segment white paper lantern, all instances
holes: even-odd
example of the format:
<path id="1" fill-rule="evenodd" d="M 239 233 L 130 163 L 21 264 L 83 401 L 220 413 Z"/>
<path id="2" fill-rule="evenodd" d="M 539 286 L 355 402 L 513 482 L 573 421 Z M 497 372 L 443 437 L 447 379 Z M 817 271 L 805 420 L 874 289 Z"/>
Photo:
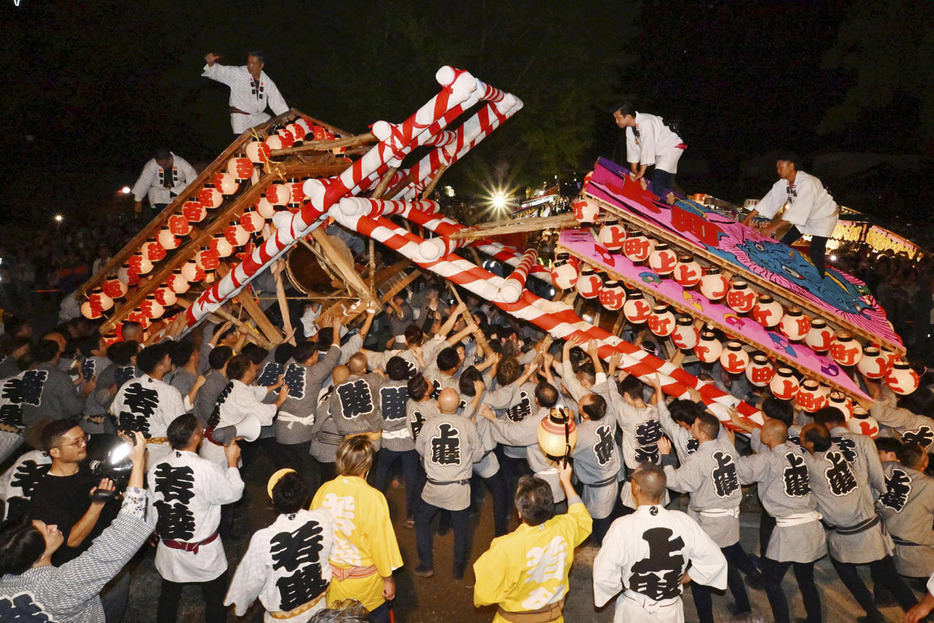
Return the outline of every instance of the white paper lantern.
<path id="1" fill-rule="evenodd" d="M 647 261 L 655 247 L 655 241 L 641 234 L 635 234 L 627 237 L 623 244 L 623 253 L 627 259 L 636 264 Z"/>
<path id="2" fill-rule="evenodd" d="M 233 252 L 233 247 L 223 233 L 217 233 L 212 239 L 210 245 L 211 250 L 215 252 L 219 258 L 229 257 Z M 216 265 L 210 268 L 202 267 L 204 270 L 211 270 L 217 267 Z"/>
<path id="3" fill-rule="evenodd" d="M 827 397 L 827 406 L 836 408 L 843 413 L 848 420 L 854 416 L 855 408 L 852 401 L 842 392 L 837 390 L 832 390 Z"/>
<path id="4" fill-rule="evenodd" d="M 859 372 L 869 379 L 881 379 L 886 376 L 890 368 L 888 362 L 888 357 L 882 353 L 880 348 L 868 344 L 863 350 L 863 355 L 857 363 L 857 368 Z"/>
<path id="5" fill-rule="evenodd" d="M 157 241 L 146 241 L 141 247 L 141 255 L 151 262 L 156 262 L 160 261 L 166 257 L 166 249 Z"/>
<path id="6" fill-rule="evenodd" d="M 649 257 L 648 262 L 649 267 L 657 274 L 661 276 L 666 276 L 671 274 L 674 270 L 678 262 L 677 254 L 671 249 L 667 243 L 659 242 L 655 246 Z"/>
<path id="7" fill-rule="evenodd" d="M 224 235 L 227 241 L 234 247 L 241 247 L 249 241 L 250 233 L 238 223 L 228 226 L 225 230 Z"/>
<path id="8" fill-rule="evenodd" d="M 182 274 L 182 269 L 175 269 L 167 280 L 167 285 L 176 295 L 186 293 L 190 288 L 189 282 Z M 196 268 L 196 266 L 192 261 L 185 264 L 190 264 Z"/>
<path id="9" fill-rule="evenodd" d="M 664 304 L 656 305 L 647 321 L 648 327 L 653 334 L 660 337 L 666 337 L 672 334 L 676 325 L 676 319 L 674 314 L 669 306 Z"/>
<path id="10" fill-rule="evenodd" d="M 713 331 L 706 329 L 700 332 L 700 334 L 698 342 L 694 349 L 695 354 L 701 362 L 710 364 L 718 361 L 723 351 L 723 347 Z"/>
<path id="11" fill-rule="evenodd" d="M 627 233 L 624 227 L 618 221 L 614 220 L 605 222 L 601 228 L 598 235 L 598 241 L 610 251 L 617 251 L 622 249 Z"/>
<path id="12" fill-rule="evenodd" d="M 621 310 L 627 298 L 625 289 L 622 282 L 617 280 L 608 280 L 603 283 L 600 291 L 599 298 L 601 305 L 608 310 L 614 311 Z"/>
<path id="13" fill-rule="evenodd" d="M 116 299 L 123 298 L 126 294 L 128 290 L 127 285 L 127 281 L 121 278 L 117 275 L 114 275 L 105 279 L 102 285 L 102 289 L 105 294 L 112 299 Z M 125 270 L 128 265 L 124 264 L 121 270 Z"/>
<path id="14" fill-rule="evenodd" d="M 626 301 L 623 306 L 623 313 L 625 317 L 630 323 L 636 325 L 646 323 L 652 311 L 652 309 L 648 302 L 644 299 L 644 295 L 638 291 L 634 291 L 628 296 Z"/>
<path id="15" fill-rule="evenodd" d="M 768 385 L 775 376 L 775 370 L 768 358 L 762 354 L 756 354 L 751 358 L 749 363 L 745 370 L 745 374 L 748 380 L 753 386 L 760 387 L 764 387 Z"/>
<path id="16" fill-rule="evenodd" d="M 89 300 L 93 306 L 100 308 L 102 312 L 109 311 L 114 305 L 113 300 L 104 290 L 102 287 L 95 287 L 89 297 Z"/>
<path id="17" fill-rule="evenodd" d="M 245 150 L 247 156 L 252 163 L 257 164 L 261 164 L 268 161 L 271 151 L 268 145 L 263 142 L 256 140 L 248 143 Z"/>
<path id="18" fill-rule="evenodd" d="M 752 311 L 757 301 L 757 294 L 748 285 L 748 283 L 742 280 L 737 280 L 731 283 L 730 289 L 726 296 L 726 300 L 729 307 L 739 314 L 743 314 Z"/>
<path id="19" fill-rule="evenodd" d="M 845 331 L 840 331 L 831 345 L 830 350 L 831 357 L 839 364 L 847 367 L 856 365 L 860 360 L 862 356 L 862 347 L 854 338 L 851 334 Z"/>
<path id="20" fill-rule="evenodd" d="M 177 297 L 175 292 L 168 286 L 164 286 L 154 290 L 153 296 L 157 303 L 158 303 L 164 307 L 170 307 L 177 302 Z"/>
<path id="21" fill-rule="evenodd" d="M 586 299 L 591 299 L 599 297 L 602 281 L 591 266 L 583 264 L 577 281 L 576 288 L 580 296 Z"/>
<path id="22" fill-rule="evenodd" d="M 800 388 L 799 382 L 795 376 L 792 369 L 787 367 L 779 367 L 769 384 L 770 390 L 775 397 L 784 400 L 791 400 L 796 396 Z"/>
<path id="23" fill-rule="evenodd" d="M 574 212 L 575 218 L 581 223 L 595 223 L 600 213 L 600 208 L 596 202 L 587 198 L 580 198 L 572 203 L 572 207 Z"/>
<path id="24" fill-rule="evenodd" d="M 284 206 L 290 201 L 291 197 L 289 186 L 283 183 L 273 183 L 268 186 L 264 196 L 269 203 L 275 206 Z"/>
<path id="25" fill-rule="evenodd" d="M 198 282 L 204 279 L 205 275 L 204 271 L 198 266 L 196 261 L 190 260 L 183 265 L 181 269 L 181 275 L 186 281 L 187 284 Z M 178 289 L 174 291 L 178 293 Z"/>
<path id="26" fill-rule="evenodd" d="M 874 418 L 868 415 L 854 416 L 847 421 L 847 427 L 852 433 L 865 435 L 873 439 L 877 437 L 879 433 L 879 424 Z"/>
<path id="27" fill-rule="evenodd" d="M 157 242 L 166 250 L 171 250 L 176 248 L 179 246 L 180 242 L 176 236 L 172 232 L 169 228 L 162 228 L 157 235 Z"/>
<path id="28" fill-rule="evenodd" d="M 140 305 L 140 310 L 148 319 L 152 320 L 160 318 L 164 312 L 164 308 L 155 299 L 153 295 L 149 295 Z"/>
<path id="29" fill-rule="evenodd" d="M 678 262 L 674 270 L 673 275 L 676 282 L 684 288 L 688 289 L 696 286 L 700 283 L 703 273 L 701 266 L 691 255 L 679 255 Z"/>
<path id="30" fill-rule="evenodd" d="M 750 361 L 749 355 L 743 349 L 741 343 L 734 341 L 729 341 L 725 346 L 719 358 L 722 367 L 728 372 L 732 374 L 739 374 L 744 372 Z"/>
<path id="31" fill-rule="evenodd" d="M 568 290 L 575 287 L 578 279 L 578 267 L 579 261 L 575 258 L 566 253 L 558 253 L 551 270 L 552 278 L 555 287 L 562 290 Z"/>
<path id="32" fill-rule="evenodd" d="M 918 374 L 914 371 L 908 363 L 903 360 L 899 360 L 894 363 L 892 368 L 886 378 L 886 381 L 890 389 L 897 394 L 904 395 L 910 394 L 918 388 L 920 381 Z"/>
<path id="33" fill-rule="evenodd" d="M 671 336 L 672 343 L 678 348 L 682 350 L 692 350 L 697 346 L 699 338 L 699 331 L 694 325 L 694 321 L 692 317 L 685 315 L 678 315 L 676 322 L 676 326 Z"/>
<path id="34" fill-rule="evenodd" d="M 803 314 L 800 308 L 795 306 L 788 309 L 782 317 L 779 323 L 779 328 L 782 333 L 789 341 L 798 342 L 805 339 L 811 327 L 811 321 L 809 317 Z"/>
<path id="35" fill-rule="evenodd" d="M 714 302 L 722 300 L 728 293 L 730 285 L 730 281 L 721 272 L 718 268 L 711 267 L 706 269 L 705 274 L 701 277 L 700 286 L 701 293 L 709 300 Z"/>
<path id="36" fill-rule="evenodd" d="M 763 327 L 770 328 L 778 325 L 785 312 L 780 303 L 767 293 L 762 293 L 759 297 L 752 311 L 752 317 Z"/>
<path id="37" fill-rule="evenodd" d="M 198 202 L 202 204 L 207 209 L 215 209 L 221 205 L 223 201 L 223 196 L 219 189 L 209 185 L 207 185 L 198 193 Z"/>
<path id="38" fill-rule="evenodd" d="M 833 331 L 822 318 L 814 318 L 811 322 L 811 327 L 805 339 L 805 343 L 814 351 L 820 353 L 826 352 L 830 349 L 835 336 Z"/>
<path id="39" fill-rule="evenodd" d="M 819 383 L 813 379 L 806 379 L 801 385 L 795 398 L 796 404 L 802 410 L 809 413 L 813 413 L 820 409 L 824 406 L 824 397 L 819 390 Z"/>
<path id="40" fill-rule="evenodd" d="M 249 179 L 252 175 L 254 170 L 253 163 L 249 157 L 245 156 L 236 156 L 228 160 L 227 171 L 230 176 L 235 180 L 244 180 Z"/>
<path id="41" fill-rule="evenodd" d="M 213 178 L 213 183 L 215 188 L 220 191 L 222 195 L 230 196 L 236 193 L 239 188 L 239 184 L 232 175 L 226 172 L 217 173 Z"/>

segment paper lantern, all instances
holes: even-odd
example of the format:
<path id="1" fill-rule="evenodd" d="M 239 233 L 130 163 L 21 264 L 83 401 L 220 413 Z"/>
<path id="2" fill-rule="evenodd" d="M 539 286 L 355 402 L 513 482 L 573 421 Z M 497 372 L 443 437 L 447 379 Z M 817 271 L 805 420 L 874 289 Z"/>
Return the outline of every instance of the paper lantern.
<path id="1" fill-rule="evenodd" d="M 283 183 L 273 183 L 268 186 L 265 192 L 265 197 L 269 203 L 275 206 L 284 206 L 290 201 L 291 197 L 289 186 Z"/>
<path id="2" fill-rule="evenodd" d="M 296 143 L 303 141 L 306 135 L 306 131 L 305 126 L 298 123 L 299 122 L 294 122 L 287 125 L 286 129 L 290 131 L 292 134 Z"/>
<path id="3" fill-rule="evenodd" d="M 138 275 L 144 275 L 150 273 L 153 267 L 152 262 L 139 253 L 137 253 L 130 257 L 128 261 L 129 270 Z"/>
<path id="4" fill-rule="evenodd" d="M 232 174 L 226 172 L 220 172 L 213 177 L 213 186 L 225 196 L 230 196 L 236 193 L 239 188 L 239 184 Z"/>
<path id="5" fill-rule="evenodd" d="M 150 325 L 150 319 L 142 313 L 141 309 L 136 309 L 127 314 L 126 320 L 131 322 L 135 322 L 141 325 L 142 329 L 145 331 Z"/>
<path id="6" fill-rule="evenodd" d="M 572 257 L 567 253 L 558 253 L 551 270 L 554 286 L 562 290 L 568 290 L 576 286 L 578 278 L 578 269 L 579 261 L 576 257 Z"/>
<path id="7" fill-rule="evenodd" d="M 886 381 L 890 389 L 894 392 L 901 395 L 906 395 L 912 393 L 918 388 L 920 380 L 918 375 L 905 360 L 896 360 L 886 378 Z"/>
<path id="8" fill-rule="evenodd" d="M 253 163 L 249 157 L 243 156 L 237 156 L 228 160 L 227 171 L 230 176 L 235 180 L 245 180 L 250 178 L 254 172 Z"/>
<path id="9" fill-rule="evenodd" d="M 271 153 L 270 147 L 261 141 L 255 140 L 248 142 L 245 151 L 247 157 L 253 164 L 261 164 L 267 162 Z"/>
<path id="10" fill-rule="evenodd" d="M 868 415 L 861 415 L 850 418 L 847 422 L 847 427 L 852 433 L 865 435 L 873 439 L 877 437 L 879 433 L 879 424 L 874 418 Z"/>
<path id="11" fill-rule="evenodd" d="M 800 308 L 795 306 L 787 310 L 782 317 L 779 323 L 779 328 L 782 334 L 792 342 L 798 342 L 805 339 L 811 327 L 811 321 L 809 317 L 803 314 Z"/>
<path id="12" fill-rule="evenodd" d="M 636 264 L 647 261 L 653 250 L 655 245 L 654 241 L 641 234 L 629 235 L 623 243 L 623 254 L 632 262 Z"/>
<path id="13" fill-rule="evenodd" d="M 707 299 L 713 302 L 719 301 L 725 297 L 729 291 L 730 283 L 729 279 L 721 273 L 720 269 L 713 267 L 706 269 L 700 281 L 700 291 Z"/>
<path id="14" fill-rule="evenodd" d="M 265 143 L 270 150 L 273 151 L 284 149 L 285 145 L 283 139 L 280 135 L 276 134 L 271 134 L 265 139 Z"/>
<path id="15" fill-rule="evenodd" d="M 775 397 L 784 400 L 791 400 L 796 396 L 800 388 L 799 383 L 791 368 L 785 367 L 779 367 L 769 384 L 770 390 Z"/>
<path id="16" fill-rule="evenodd" d="M 785 312 L 780 303 L 767 293 L 759 295 L 758 300 L 754 306 L 752 312 L 752 317 L 763 327 L 770 328 L 778 325 Z"/>
<path id="17" fill-rule="evenodd" d="M 741 343 L 734 341 L 728 341 L 719 358 L 722 367 L 728 372 L 732 374 L 738 374 L 744 372 L 750 361 L 749 355 L 743 349 Z"/>
<path id="18" fill-rule="evenodd" d="M 184 264 L 180 270 L 181 272 L 181 276 L 189 283 L 193 283 L 201 281 L 205 278 L 205 273 L 201 267 L 193 259 Z"/>
<path id="19" fill-rule="evenodd" d="M 841 411 L 845 416 L 848 419 L 854 416 L 855 412 L 855 408 L 852 401 L 842 392 L 837 390 L 832 390 L 827 397 L 826 406 L 834 407 Z"/>
<path id="20" fill-rule="evenodd" d="M 860 360 L 862 356 L 862 347 L 849 332 L 841 331 L 837 335 L 830 348 L 831 357 L 839 364 L 847 367 L 856 365 Z"/>
<path id="21" fill-rule="evenodd" d="M 199 193 L 197 199 L 206 209 L 214 209 L 220 206 L 223 201 L 223 196 L 220 190 L 207 184 Z"/>
<path id="22" fill-rule="evenodd" d="M 155 301 L 164 307 L 170 307 L 177 302 L 177 297 L 175 292 L 168 286 L 164 286 L 155 290 L 153 294 Z"/>
<path id="23" fill-rule="evenodd" d="M 673 277 L 677 283 L 686 289 L 694 287 L 700 283 L 703 273 L 700 264 L 696 261 L 692 255 L 680 255 L 676 266 L 673 273 Z"/>
<path id="24" fill-rule="evenodd" d="M 80 309 L 82 316 L 90 320 L 94 320 L 100 318 L 103 314 L 103 312 L 99 306 L 95 306 L 88 300 L 81 304 Z"/>
<path id="25" fill-rule="evenodd" d="M 182 209 L 183 214 L 188 223 L 201 222 L 207 216 L 207 211 L 204 205 L 200 201 L 190 200 L 183 204 Z M 185 235 L 189 232 L 172 231 L 178 235 Z M 189 224 L 188 230 L 192 229 Z"/>
<path id="26" fill-rule="evenodd" d="M 149 319 L 158 319 L 164 314 L 164 307 L 158 303 L 153 295 L 149 295 L 140 305 L 140 310 L 144 316 L 145 316 Z"/>
<path id="27" fill-rule="evenodd" d="M 585 264 L 581 270 L 575 287 L 582 298 L 591 299 L 599 297 L 602 281 L 591 266 Z"/>
<path id="28" fill-rule="evenodd" d="M 753 386 L 762 387 L 768 386 L 775 375 L 774 368 L 767 357 L 763 354 L 756 354 L 751 359 L 745 370 L 745 374 L 748 380 Z"/>
<path id="29" fill-rule="evenodd" d="M 239 247 L 244 245 L 250 239 L 250 232 L 246 231 L 240 224 L 229 225 L 225 230 L 224 235 L 227 241 L 234 247 Z"/>
<path id="30" fill-rule="evenodd" d="M 314 139 L 315 141 L 327 140 L 328 131 L 325 128 L 317 125 L 313 125 L 312 128 Z"/>
<path id="31" fill-rule="evenodd" d="M 601 228 L 598 234 L 598 242 L 611 251 L 617 251 L 622 249 L 624 241 L 627 237 L 627 233 L 624 226 L 615 220 L 610 221 L 606 221 Z"/>
<path id="32" fill-rule="evenodd" d="M 114 305 L 112 297 L 105 293 L 104 289 L 99 286 L 94 288 L 89 296 L 89 301 L 95 306 L 100 308 L 104 312 L 109 311 Z"/>
<path id="33" fill-rule="evenodd" d="M 124 297 L 128 290 L 126 283 L 127 282 L 115 276 L 107 278 L 103 283 L 102 286 L 103 293 L 112 299 L 118 299 Z"/>
<path id="34" fill-rule="evenodd" d="M 572 203 L 572 207 L 574 212 L 575 218 L 581 223 L 594 223 L 599 215 L 600 211 L 598 204 L 593 200 L 586 198 L 580 198 Z"/>
<path id="35" fill-rule="evenodd" d="M 259 215 L 263 218 L 267 220 L 272 218 L 276 212 L 276 207 L 265 197 L 261 197 L 258 201 L 255 207 Z"/>
<path id="36" fill-rule="evenodd" d="M 857 368 L 860 373 L 867 378 L 872 379 L 880 379 L 886 376 L 890 368 L 887 356 L 882 353 L 880 348 L 872 345 L 867 345 L 863 350 L 863 355 L 857 363 Z"/>
<path id="37" fill-rule="evenodd" d="M 290 148 L 294 145 L 295 141 L 295 137 L 293 133 L 286 127 L 280 128 L 277 132 L 277 134 L 280 138 L 283 148 Z"/>
<path id="38" fill-rule="evenodd" d="M 171 233 L 176 236 L 187 236 L 191 231 L 192 227 L 186 215 L 182 214 L 177 214 L 169 217 L 168 222 L 168 227 Z M 201 215 L 202 220 L 206 213 Z"/>
<path id="39" fill-rule="evenodd" d="M 609 310 L 614 311 L 621 310 L 627 298 L 625 289 L 622 282 L 617 280 L 609 280 L 604 282 L 601 288 L 599 296 L 599 300 L 602 306 Z"/>
<path id="40" fill-rule="evenodd" d="M 626 301 L 623 306 L 623 313 L 627 320 L 632 324 L 641 324 L 646 322 L 651 314 L 652 309 L 648 302 L 644 299 L 644 295 L 638 291 L 634 291 L 628 296 Z"/>
<path id="41" fill-rule="evenodd" d="M 166 249 L 157 241 L 146 241 L 141 247 L 141 255 L 151 262 L 156 262 L 160 261 L 166 257 Z"/>
<path id="42" fill-rule="evenodd" d="M 748 285 L 744 280 L 737 280 L 732 283 L 726 296 L 726 300 L 729 307 L 739 314 L 748 313 L 753 309 L 757 300 L 757 295 Z"/>
<path id="43" fill-rule="evenodd" d="M 157 242 L 161 245 L 164 250 L 171 250 L 176 248 L 179 246 L 180 242 L 169 228 L 162 228 L 157 235 Z M 187 219 L 183 219 L 187 222 Z"/>
<path id="44" fill-rule="evenodd" d="M 811 322 L 811 327 L 805 338 L 805 342 L 810 348 L 816 352 L 822 353 L 829 350 L 834 340 L 835 335 L 833 331 L 822 318 L 814 318 Z"/>
<path id="45" fill-rule="evenodd" d="M 219 264 L 219 255 L 216 249 L 214 249 L 207 247 L 203 247 L 195 256 L 195 262 L 198 268 L 206 272 L 215 269 Z"/>
<path id="46" fill-rule="evenodd" d="M 304 180 L 300 181 L 296 179 L 291 179 L 288 185 L 290 194 L 290 199 L 288 203 L 290 207 L 298 207 L 305 199 L 305 195 L 303 190 Z"/>
<path id="47" fill-rule="evenodd" d="M 882 346 L 881 349 L 882 354 L 887 358 L 888 367 L 891 368 L 894 364 L 899 358 L 898 354 L 894 351 Z"/>
<path id="48" fill-rule="evenodd" d="M 131 269 L 129 262 L 124 262 L 118 270 L 116 274 L 118 279 L 126 286 L 135 286 L 138 282 L 139 273 Z"/>
<path id="49" fill-rule="evenodd" d="M 672 334 L 676 325 L 676 320 L 674 314 L 669 306 L 664 304 L 656 305 L 647 322 L 650 331 L 655 335 L 661 337 L 666 337 Z"/>
<path id="50" fill-rule="evenodd" d="M 227 239 L 224 233 L 219 233 L 214 235 L 209 244 L 210 249 L 216 254 L 218 258 L 222 258 L 229 257 L 233 252 L 233 246 Z M 215 265 L 208 268 L 204 270 L 212 270 L 217 267 Z"/>
<path id="51" fill-rule="evenodd" d="M 259 214 L 255 208 L 247 208 L 244 212 L 239 221 L 241 228 L 248 233 L 251 233 L 260 231 L 265 223 L 265 221 Z"/>
<path id="52" fill-rule="evenodd" d="M 657 274 L 661 276 L 666 276 L 671 274 L 674 270 L 678 262 L 677 254 L 671 249 L 667 243 L 660 242 L 655 245 L 649 256 L 648 261 L 649 267 Z"/>
<path id="53" fill-rule="evenodd" d="M 801 385 L 795 398 L 796 404 L 799 408 L 806 412 L 811 413 L 815 412 L 824 406 L 824 398 L 819 391 L 819 385 L 817 381 L 813 379 L 806 379 Z"/>
<path id="54" fill-rule="evenodd" d="M 678 348 L 682 350 L 693 350 L 698 343 L 699 337 L 699 331 L 694 325 L 694 321 L 692 317 L 685 315 L 679 315 L 676 321 L 676 325 L 671 335 L 672 343 Z"/>
<path id="55" fill-rule="evenodd" d="M 182 269 L 175 269 L 167 280 L 167 285 L 176 295 L 186 293 L 190 288 L 189 281 L 182 275 Z M 187 262 L 186 264 L 191 264 L 197 270 L 196 265 L 192 262 Z"/>
<path id="56" fill-rule="evenodd" d="M 538 443 L 543 454 L 553 461 L 558 461 L 569 456 L 576 444 L 577 438 L 576 424 L 573 419 L 573 414 L 567 409 L 563 407 L 553 407 L 547 416 L 542 419 L 537 432 Z"/>
<path id="57" fill-rule="evenodd" d="M 694 349 L 695 354 L 701 362 L 710 364 L 718 360 L 723 352 L 723 347 L 713 331 L 708 328 L 700 332 L 698 342 Z"/>

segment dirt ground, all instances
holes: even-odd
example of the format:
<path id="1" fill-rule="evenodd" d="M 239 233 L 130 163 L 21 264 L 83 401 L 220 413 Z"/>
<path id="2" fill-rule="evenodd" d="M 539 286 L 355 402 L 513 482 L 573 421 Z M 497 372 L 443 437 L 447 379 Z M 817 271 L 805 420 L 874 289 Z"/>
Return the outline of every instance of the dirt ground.
<path id="1" fill-rule="evenodd" d="M 412 571 L 417 564 L 414 530 L 403 527 L 404 491 L 393 487 L 387 495 L 405 565 L 395 573 L 397 596 L 394 604 L 395 620 L 399 623 L 487 623 L 493 619 L 494 608 L 475 608 L 469 583 L 473 573 L 468 571 L 466 582 L 456 582 L 450 574 L 453 547 L 452 534 L 435 537 L 435 576 L 426 579 L 415 576 Z M 244 470 L 248 498 L 239 506 L 235 515 L 235 538 L 225 545 L 232 574 L 254 531 L 269 524 L 275 518 L 265 491 L 265 482 L 274 469 L 264 456 L 257 454 L 255 463 Z M 607 623 L 613 620 L 613 603 L 600 610 L 594 609 L 591 579 L 592 561 L 598 549 L 585 545 L 577 550 L 570 577 L 571 587 L 564 613 L 568 623 Z M 154 550 L 148 548 L 133 562 L 130 604 L 124 620 L 128 623 L 154 622 L 160 579 L 153 565 Z M 826 556 L 816 567 L 815 578 L 821 592 L 824 622 L 855 622 L 863 613 L 838 579 Z M 765 594 L 762 590 L 749 590 L 754 612 L 752 616 L 738 618 L 729 613 L 732 599 L 729 595 L 714 596 L 715 619 L 726 622 L 738 621 L 765 622 L 773 620 Z M 493 535 L 490 497 L 486 497 L 482 513 L 471 521 L 472 530 L 471 563 L 488 547 Z M 200 592 L 195 586 L 185 587 L 178 620 L 186 622 L 203 620 Z M 750 553 L 758 553 L 758 514 L 745 511 L 741 517 L 743 542 Z M 804 617 L 805 612 L 790 570 L 783 584 L 794 617 Z M 263 614 L 262 608 L 257 601 L 243 618 L 235 618 L 231 611 L 228 620 L 240 623 L 261 623 Z M 688 622 L 697 620 L 689 590 L 684 595 L 685 618 Z M 902 621 L 902 612 L 896 607 L 881 609 L 889 621 Z M 682 508 L 685 500 L 676 498 L 671 508 Z M 511 528 L 515 527 L 517 519 L 514 515 Z M 867 572 L 863 578 L 871 586 Z"/>

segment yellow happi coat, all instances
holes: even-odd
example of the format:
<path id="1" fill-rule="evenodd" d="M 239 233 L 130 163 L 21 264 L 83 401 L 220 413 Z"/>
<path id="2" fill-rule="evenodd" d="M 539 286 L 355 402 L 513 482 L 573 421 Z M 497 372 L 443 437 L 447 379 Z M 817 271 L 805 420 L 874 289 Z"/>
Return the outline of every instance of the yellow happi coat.
<path id="1" fill-rule="evenodd" d="M 476 606 L 497 604 L 509 612 L 535 611 L 558 602 L 568 593 L 568 577 L 575 550 L 591 533 L 592 520 L 580 498 L 572 498 L 567 514 L 557 516 L 537 526 L 521 525 L 513 532 L 493 540 L 489 549 L 474 564 L 475 577 L 474 600 Z M 505 622 L 498 612 L 493 623 Z M 561 623 L 564 617 L 558 617 L 554 622 Z"/>
<path id="2" fill-rule="evenodd" d="M 332 578 L 327 594 L 328 606 L 346 599 L 357 599 L 371 612 L 386 600 L 382 597 L 383 582 L 382 578 L 391 576 L 393 571 L 402 566 L 403 562 L 391 522 L 387 503 L 382 493 L 367 484 L 363 478 L 352 476 L 339 476 L 320 487 L 311 503 L 311 509 L 323 508 L 329 510 L 335 521 L 334 543 L 329 560 L 332 565 L 340 568 L 376 566 L 377 573 L 364 578 L 349 578 L 342 581 Z"/>

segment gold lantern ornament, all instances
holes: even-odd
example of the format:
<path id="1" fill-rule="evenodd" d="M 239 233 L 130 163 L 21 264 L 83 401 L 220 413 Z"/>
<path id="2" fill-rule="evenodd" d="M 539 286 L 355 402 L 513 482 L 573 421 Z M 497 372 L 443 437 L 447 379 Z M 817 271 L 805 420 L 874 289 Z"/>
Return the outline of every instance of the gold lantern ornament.
<path id="1" fill-rule="evenodd" d="M 552 408 L 548 414 L 542 418 L 537 434 L 539 446 L 543 453 L 552 461 L 558 462 L 569 457 L 577 442 L 577 431 L 572 412 L 566 408 L 558 406 Z"/>

